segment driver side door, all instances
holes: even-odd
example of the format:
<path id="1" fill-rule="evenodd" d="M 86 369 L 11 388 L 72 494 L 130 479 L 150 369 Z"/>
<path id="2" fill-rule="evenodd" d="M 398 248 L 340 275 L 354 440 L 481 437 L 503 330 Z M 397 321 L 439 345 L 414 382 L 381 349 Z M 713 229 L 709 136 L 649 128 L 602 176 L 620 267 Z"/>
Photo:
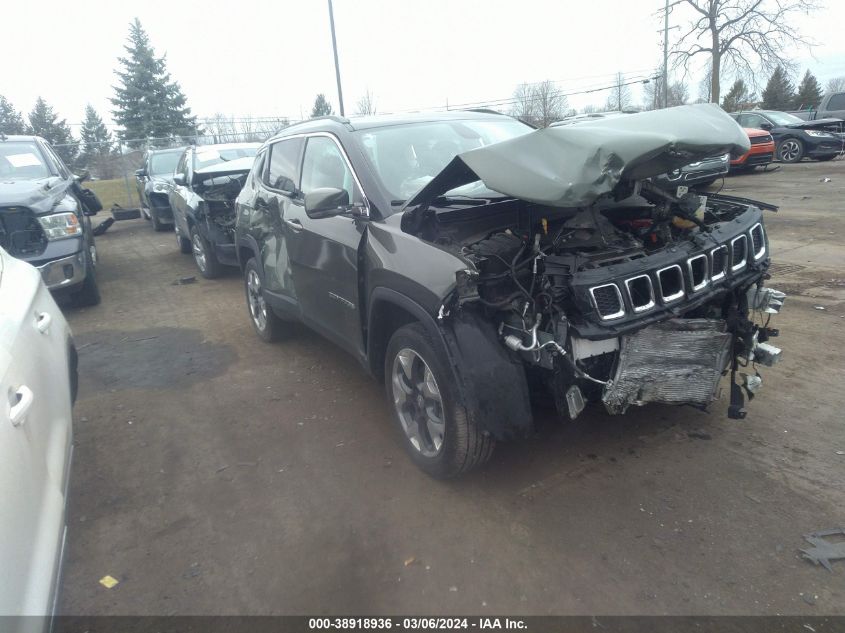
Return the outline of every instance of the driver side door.
<path id="1" fill-rule="evenodd" d="M 365 207 L 366 203 L 359 181 L 339 140 L 327 132 L 307 136 L 300 172 L 300 184 L 298 194 L 285 210 L 284 221 L 292 279 L 304 321 L 360 358 L 364 354 L 359 303 L 358 268 L 358 251 L 368 220 L 343 215 L 311 219 L 305 210 L 304 197 L 315 189 L 328 187 L 346 190 L 351 203 Z"/>

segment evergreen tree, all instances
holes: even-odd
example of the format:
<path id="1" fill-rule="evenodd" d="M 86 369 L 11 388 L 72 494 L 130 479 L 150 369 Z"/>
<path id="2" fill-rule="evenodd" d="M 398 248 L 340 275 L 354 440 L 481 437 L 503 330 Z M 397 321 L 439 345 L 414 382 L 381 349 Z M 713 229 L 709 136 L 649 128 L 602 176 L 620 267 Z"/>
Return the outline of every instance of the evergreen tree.
<path id="1" fill-rule="evenodd" d="M 754 100 L 754 95 L 749 90 L 743 79 L 738 78 L 724 97 L 721 107 L 727 112 L 734 112 L 749 107 L 750 103 Z"/>
<path id="2" fill-rule="evenodd" d="M 0 134 L 12 135 L 15 134 L 27 134 L 27 127 L 22 116 L 4 96 L 0 94 Z"/>
<path id="3" fill-rule="evenodd" d="M 311 118 L 330 115 L 334 113 L 331 105 L 327 100 L 324 94 L 321 93 L 316 96 L 311 114 Z"/>
<path id="4" fill-rule="evenodd" d="M 820 103 L 822 98 L 822 92 L 821 87 L 817 79 L 808 69 L 799 85 L 794 101 L 794 105 L 795 109 L 808 110 L 816 109 Z"/>
<path id="5" fill-rule="evenodd" d="M 137 17 L 130 25 L 129 43 L 124 47 L 128 55 L 118 58 L 121 68 L 116 71 L 120 84 L 114 87 L 115 95 L 110 101 L 115 108 L 112 112 L 115 122 L 123 128 L 119 133 L 120 138 L 128 140 L 131 147 L 142 146 L 147 138 L 167 139 L 175 137 L 186 137 L 196 135 L 196 118 L 186 104 L 186 98 L 177 82 L 172 81 L 166 67 L 166 58 L 156 56 L 147 34 Z M 155 144 L 166 145 L 167 141 L 160 141 Z"/>
<path id="6" fill-rule="evenodd" d="M 67 165 L 72 165 L 78 150 L 78 142 L 74 140 L 69 127 L 64 119 L 59 119 L 57 115 L 44 99 L 39 96 L 33 109 L 29 114 L 30 132 L 47 140 Z"/>
<path id="7" fill-rule="evenodd" d="M 789 110 L 793 106 L 795 95 L 795 91 L 794 86 L 786 73 L 781 66 L 777 66 L 769 80 L 762 94 L 763 100 L 763 108 L 773 110 Z"/>
<path id="8" fill-rule="evenodd" d="M 94 108 L 90 104 L 85 107 L 85 117 L 81 131 L 81 152 L 77 163 L 83 167 L 92 167 L 102 159 L 106 159 L 111 155 L 113 148 L 113 140 L 111 134 Z"/>

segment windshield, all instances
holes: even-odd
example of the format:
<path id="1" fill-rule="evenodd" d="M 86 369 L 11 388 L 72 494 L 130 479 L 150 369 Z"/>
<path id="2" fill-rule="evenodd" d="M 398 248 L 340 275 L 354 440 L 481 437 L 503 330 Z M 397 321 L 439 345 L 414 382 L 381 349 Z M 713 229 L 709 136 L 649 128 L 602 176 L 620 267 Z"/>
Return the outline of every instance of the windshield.
<path id="1" fill-rule="evenodd" d="M 410 198 L 435 176 L 458 154 L 529 133 L 534 129 L 516 120 L 503 117 L 502 120 L 464 120 L 417 123 L 362 130 L 356 133 L 364 151 L 385 188 L 398 205 Z M 487 189 L 482 183 L 476 182 L 456 189 L 446 194 L 478 197 L 500 195 Z"/>
<path id="2" fill-rule="evenodd" d="M 36 142 L 19 142 L 11 141 L 0 143 L 0 178 L 7 180 L 35 180 L 49 177 L 51 173 Z"/>
<path id="3" fill-rule="evenodd" d="M 251 147 L 237 147 L 217 148 L 213 147 L 205 148 L 197 148 L 194 160 L 194 168 L 199 169 L 215 165 L 224 162 L 247 157 L 254 157 L 257 153 L 258 145 Z"/>
<path id="4" fill-rule="evenodd" d="M 774 124 L 784 126 L 796 123 L 804 123 L 805 121 L 794 115 L 783 112 L 766 112 L 766 115 Z"/>
<path id="5" fill-rule="evenodd" d="M 175 171 L 176 166 L 183 152 L 178 152 L 171 152 L 152 154 L 150 161 L 151 175 L 172 175 Z"/>

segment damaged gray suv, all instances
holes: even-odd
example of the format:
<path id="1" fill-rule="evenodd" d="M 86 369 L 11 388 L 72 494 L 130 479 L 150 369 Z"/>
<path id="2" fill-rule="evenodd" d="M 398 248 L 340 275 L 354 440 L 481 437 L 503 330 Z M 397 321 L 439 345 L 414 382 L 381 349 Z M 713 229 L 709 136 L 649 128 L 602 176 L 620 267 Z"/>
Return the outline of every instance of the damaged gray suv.
<path id="1" fill-rule="evenodd" d="M 679 198 L 654 185 L 651 178 L 716 154 L 747 152 L 749 140 L 741 128 L 716 106 L 688 106 L 571 126 L 536 130 L 506 116 L 469 112 L 353 119 L 323 118 L 289 127 L 262 145 L 238 199 L 235 238 L 250 319 L 259 337 L 269 342 L 291 333 L 290 321 L 301 321 L 352 353 L 384 386 L 404 445 L 414 462 L 431 475 L 450 478 L 488 460 L 497 441 L 529 436 L 533 430 L 529 384 L 550 390 L 562 418 L 576 419 L 588 403 L 600 404 L 613 415 L 650 402 L 706 407 L 716 398 L 722 375 L 731 375 L 729 418 L 745 417 L 744 401 L 761 386 L 758 373 L 741 368 L 776 362 L 781 351 L 766 341 L 778 332 L 768 327 L 769 317 L 780 309 L 785 295 L 764 286 L 770 259 L 762 214 L 773 206 L 732 196 L 687 194 Z"/>

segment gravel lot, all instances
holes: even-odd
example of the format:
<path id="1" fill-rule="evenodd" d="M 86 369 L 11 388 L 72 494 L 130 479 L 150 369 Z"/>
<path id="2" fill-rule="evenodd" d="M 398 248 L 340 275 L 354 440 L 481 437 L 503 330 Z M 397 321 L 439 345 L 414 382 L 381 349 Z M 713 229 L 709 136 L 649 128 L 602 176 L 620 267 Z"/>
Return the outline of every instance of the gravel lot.
<path id="1" fill-rule="evenodd" d="M 790 293 L 784 312 L 774 320 L 786 358 L 780 366 L 762 369 L 763 389 L 744 421 L 728 421 L 724 398 L 706 414 L 691 409 L 650 406 L 618 418 L 590 409 L 575 423 L 560 423 L 549 410 L 538 410 L 539 432 L 530 441 L 500 446 L 489 465 L 459 482 L 432 481 L 410 464 L 394 434 L 382 389 L 344 352 L 304 329 L 291 341 L 270 347 L 250 330 L 238 271 L 213 282 L 200 278 L 190 257 L 179 253 L 172 233 L 154 233 L 144 220 L 118 222 L 99 241 L 103 303 L 94 309 L 68 311 L 80 351 L 81 388 L 75 411 L 76 444 L 68 510 L 68 539 L 60 611 L 65 614 L 460 614 L 845 614 L 845 561 L 834 563 L 834 574 L 801 559 L 802 533 L 845 525 L 845 447 L 845 360 L 845 159 L 831 162 L 788 165 L 778 171 L 728 178 L 723 191 L 783 205 L 767 219 L 776 266 L 771 286 Z M 110 590 L 97 583 L 107 573 L 121 582 Z M 176 279 L 197 274 L 194 285 L 173 285 Z"/>

